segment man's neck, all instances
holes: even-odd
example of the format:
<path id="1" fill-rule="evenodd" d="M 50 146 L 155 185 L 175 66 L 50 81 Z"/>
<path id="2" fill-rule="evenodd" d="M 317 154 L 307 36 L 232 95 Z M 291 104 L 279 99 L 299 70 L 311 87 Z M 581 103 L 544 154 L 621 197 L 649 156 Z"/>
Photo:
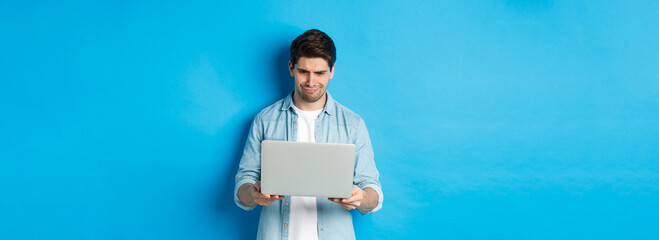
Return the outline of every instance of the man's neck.
<path id="1" fill-rule="evenodd" d="M 292 100 L 294 105 L 301 110 L 306 111 L 312 111 L 321 109 L 325 106 L 327 99 L 327 93 L 324 94 L 322 98 L 315 102 L 311 103 L 305 101 L 301 99 L 301 98 L 298 94 L 294 92 Z"/>

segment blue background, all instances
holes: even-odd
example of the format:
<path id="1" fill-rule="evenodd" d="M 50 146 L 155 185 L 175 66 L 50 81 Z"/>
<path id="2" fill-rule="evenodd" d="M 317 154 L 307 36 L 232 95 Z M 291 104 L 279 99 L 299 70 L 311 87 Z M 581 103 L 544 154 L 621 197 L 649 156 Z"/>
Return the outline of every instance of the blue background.
<path id="1" fill-rule="evenodd" d="M 655 1 L 378 1 L 230 2 L 214 1 L 190 3 L 153 1 L 71 2 L 63 5 L 38 1 L 1 1 L 0 11 L 0 239 L 252 239 L 256 234 L 258 211 L 244 212 L 232 203 L 233 180 L 251 119 L 259 111 L 292 90 L 292 80 L 286 71 L 290 42 L 305 30 L 317 27 L 332 36 L 338 49 L 336 72 L 328 87 L 334 98 L 364 117 L 370 132 L 385 196 L 383 209 L 375 214 L 353 216 L 358 239 L 659 239 L 659 203 L 659 3 Z"/>

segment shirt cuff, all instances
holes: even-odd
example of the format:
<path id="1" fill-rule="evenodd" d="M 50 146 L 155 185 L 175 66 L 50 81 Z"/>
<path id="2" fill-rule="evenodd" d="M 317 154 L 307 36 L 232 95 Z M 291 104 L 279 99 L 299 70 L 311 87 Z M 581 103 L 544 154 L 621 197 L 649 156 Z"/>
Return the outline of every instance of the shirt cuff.
<path id="1" fill-rule="evenodd" d="M 236 183 L 234 191 L 234 201 L 236 205 L 244 210 L 249 211 L 255 208 L 255 205 L 254 207 L 250 207 L 246 206 L 239 200 L 238 195 L 238 191 L 241 186 L 246 183 L 250 183 L 254 184 L 257 182 L 251 179 L 243 179 Z"/>
<path id="2" fill-rule="evenodd" d="M 381 209 L 382 208 L 383 196 L 381 188 L 378 185 L 374 184 L 368 184 L 362 187 L 362 189 L 363 189 L 368 187 L 373 189 L 377 192 L 378 196 L 378 203 L 375 208 L 370 211 L 366 212 L 359 212 L 363 215 L 367 215 L 366 214 L 375 212 Z"/>

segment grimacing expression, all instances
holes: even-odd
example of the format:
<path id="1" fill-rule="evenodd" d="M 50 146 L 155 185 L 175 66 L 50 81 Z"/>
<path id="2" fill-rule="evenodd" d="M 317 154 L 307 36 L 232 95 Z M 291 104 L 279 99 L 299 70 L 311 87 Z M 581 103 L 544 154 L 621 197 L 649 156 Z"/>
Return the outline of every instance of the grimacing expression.
<path id="1" fill-rule="evenodd" d="M 333 72 L 334 68 L 330 68 L 326 60 L 322 58 L 316 58 L 300 57 L 294 67 L 289 61 L 289 69 L 290 73 L 295 79 L 295 94 L 299 95 L 303 101 L 311 103 L 315 102 L 321 99 L 326 93 L 327 86 L 329 81 L 333 76 Z"/>

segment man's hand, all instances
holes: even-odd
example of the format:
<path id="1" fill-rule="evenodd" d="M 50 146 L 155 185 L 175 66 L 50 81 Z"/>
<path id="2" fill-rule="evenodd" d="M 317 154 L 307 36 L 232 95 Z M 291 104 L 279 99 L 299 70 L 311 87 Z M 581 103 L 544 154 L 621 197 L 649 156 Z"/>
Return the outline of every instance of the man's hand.
<path id="1" fill-rule="evenodd" d="M 242 203 L 247 206 L 252 207 L 257 205 L 267 206 L 274 202 L 286 198 L 282 195 L 278 195 L 262 194 L 261 191 L 261 182 L 259 181 L 255 184 L 247 183 L 240 187 L 239 192 L 239 198 Z"/>
<path id="2" fill-rule="evenodd" d="M 285 198 L 285 196 L 279 195 L 262 194 L 261 191 L 261 182 L 259 181 L 250 188 L 250 193 L 255 203 L 259 205 L 265 206 L 269 205 L 275 201 L 280 200 Z"/>
<path id="3" fill-rule="evenodd" d="M 348 210 L 351 210 L 360 207 L 364 199 L 364 195 L 365 191 L 353 184 L 352 195 L 350 198 L 328 198 L 328 200 L 335 202 L 339 204 L 343 207 Z"/>

